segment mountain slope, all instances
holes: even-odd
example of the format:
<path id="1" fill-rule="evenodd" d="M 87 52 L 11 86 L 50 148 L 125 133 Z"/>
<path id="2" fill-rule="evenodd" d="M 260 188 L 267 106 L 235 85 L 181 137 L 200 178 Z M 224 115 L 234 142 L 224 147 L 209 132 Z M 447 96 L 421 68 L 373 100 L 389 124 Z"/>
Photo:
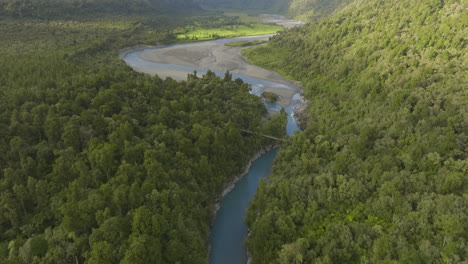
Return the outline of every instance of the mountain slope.
<path id="1" fill-rule="evenodd" d="M 283 13 L 287 11 L 289 3 L 289 0 L 195 0 L 195 2 L 203 6 L 208 8 L 223 9 L 237 10 L 249 12 L 262 12 L 279 13 Z"/>
<path id="2" fill-rule="evenodd" d="M 237 10 L 247 12 L 273 13 L 286 14 L 290 17 L 300 20 L 305 21 L 315 20 L 319 18 L 325 17 L 331 14 L 340 8 L 348 4 L 353 0 L 255 0 L 251 1 L 247 0 L 195 0 L 196 3 L 208 8 Z"/>
<path id="3" fill-rule="evenodd" d="M 247 243 L 255 263 L 460 263 L 467 260 L 468 215 L 466 211 L 468 203 L 468 82 L 468 14 L 466 1 L 448 0 L 399 1 L 360 0 L 353 3 L 332 17 L 284 33 L 274 38 L 268 46 L 255 48 L 246 52 L 252 61 L 264 67 L 274 69 L 303 82 L 306 96 L 310 103 L 307 113 L 308 128 L 282 148 L 269 181 L 262 184 L 249 210 L 247 219 L 251 232 Z"/>
<path id="4" fill-rule="evenodd" d="M 91 15 L 106 13 L 119 14 L 158 14 L 178 12 L 186 12 L 199 9 L 198 5 L 194 4 L 192 0 L 102 0 L 92 0 L 88 1 L 76 0 L 44 0 L 40 1 L 28 0 L 2 0 L 0 3 L 0 13 L 10 16 L 20 18 L 30 17 L 51 19 L 57 17 L 64 17 L 68 16 L 85 17 Z"/>
<path id="5" fill-rule="evenodd" d="M 291 0 L 289 5 L 288 14 L 289 16 L 302 21 L 309 21 L 321 18 L 331 14 L 340 8 L 352 2 L 352 0 Z"/>

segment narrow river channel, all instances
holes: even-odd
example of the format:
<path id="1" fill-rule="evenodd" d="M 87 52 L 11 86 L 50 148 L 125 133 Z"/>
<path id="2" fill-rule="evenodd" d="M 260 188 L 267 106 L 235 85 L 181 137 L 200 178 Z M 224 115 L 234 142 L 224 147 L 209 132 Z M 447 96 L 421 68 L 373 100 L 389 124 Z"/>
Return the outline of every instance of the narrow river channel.
<path id="1" fill-rule="evenodd" d="M 261 156 L 260 158 L 253 162 L 247 173 L 224 198 L 214 220 L 210 235 L 211 242 L 210 259 L 210 264 L 246 264 L 248 259 L 244 242 L 248 234 L 248 229 L 244 222 L 245 215 L 249 202 L 254 196 L 261 178 L 269 177 L 273 162 L 279 148 L 275 148 Z M 123 60 L 130 66 L 137 70 L 144 71 L 150 70 L 155 73 L 168 71 L 175 72 L 179 71 L 184 74 L 196 71 L 200 74 L 206 73 L 207 68 L 147 61 L 142 58 L 142 53 L 149 50 L 170 48 L 175 46 L 167 46 L 165 47 L 148 48 L 132 51 L 127 53 L 123 56 Z M 252 85 L 252 93 L 260 96 L 266 87 L 272 87 L 290 90 L 298 92 L 299 88 L 291 85 L 256 78 L 232 72 L 233 78 L 240 78 Z M 293 135 L 295 130 L 300 130 L 293 117 L 294 109 L 295 105 L 302 103 L 301 97 L 296 93 L 291 99 L 289 104 L 285 109 L 288 114 L 288 120 L 286 131 L 288 135 Z M 233 42 L 256 39 L 265 39 L 270 36 L 251 37 L 217 40 L 206 42 L 222 45 Z M 280 105 L 263 102 L 270 112 L 279 112 L 282 108 Z M 209 69 L 220 76 L 224 76 L 225 72 L 214 69 Z M 181 44 L 189 50 L 192 45 L 197 43 Z"/>

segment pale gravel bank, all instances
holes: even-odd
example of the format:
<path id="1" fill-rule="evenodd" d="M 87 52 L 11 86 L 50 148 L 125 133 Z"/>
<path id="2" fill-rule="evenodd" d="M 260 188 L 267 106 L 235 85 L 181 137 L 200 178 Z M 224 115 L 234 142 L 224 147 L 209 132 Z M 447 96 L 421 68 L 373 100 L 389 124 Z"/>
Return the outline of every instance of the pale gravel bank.
<path id="1" fill-rule="evenodd" d="M 227 71 L 252 77 L 259 79 L 266 80 L 295 87 L 301 87 L 300 83 L 284 79 L 279 73 L 267 70 L 251 64 L 246 58 L 241 55 L 242 47 L 228 47 L 221 43 L 214 41 L 208 41 L 204 42 L 192 43 L 189 45 L 177 45 L 160 49 L 149 49 L 142 52 L 139 57 L 144 60 L 157 63 L 179 65 L 197 67 L 227 72 Z M 192 71 L 173 70 L 138 67 L 133 67 L 134 71 L 143 72 L 152 75 L 157 75 L 162 78 L 170 77 L 179 81 L 187 80 L 187 75 L 192 73 Z M 265 87 L 264 90 L 279 95 L 279 99 L 277 103 L 283 107 L 287 107 L 290 103 L 293 95 L 302 91 L 275 87 Z M 302 22 L 289 20 L 285 20 L 283 16 L 273 15 L 262 15 L 262 21 L 277 24 L 289 28 L 301 25 Z M 152 46 L 140 45 L 121 50 L 119 53 L 119 58 L 124 58 L 127 53 L 131 51 L 150 47 Z M 241 37 L 244 38 L 255 38 L 260 36 Z M 263 36 L 268 37 L 273 36 L 273 34 Z"/>
<path id="2" fill-rule="evenodd" d="M 205 68 L 227 72 L 227 71 L 244 75 L 260 79 L 293 86 L 298 86 L 297 82 L 293 82 L 285 79 L 278 73 L 250 64 L 240 53 L 243 48 L 235 47 L 228 47 L 222 44 L 212 41 L 206 42 L 193 43 L 188 46 L 184 45 L 169 47 L 162 49 L 151 49 L 143 51 L 140 55 L 140 58 L 147 61 L 165 64 L 172 64 Z M 193 73 L 188 71 L 179 71 L 133 67 L 136 71 L 159 75 L 162 78 L 170 77 L 178 81 L 186 80 L 188 74 Z M 269 91 L 277 94 L 281 97 L 277 103 L 284 107 L 288 106 L 293 95 L 301 91 L 274 87 L 265 87 L 265 91 Z M 253 38 L 258 36 L 251 36 Z"/>
<path id="3" fill-rule="evenodd" d="M 172 64 L 196 67 L 200 67 L 214 70 L 235 72 L 236 73 L 249 76 L 256 78 L 284 84 L 292 84 L 286 80 L 279 74 L 256 66 L 249 63 L 239 52 L 244 48 L 234 47 L 228 47 L 223 44 L 213 41 L 193 43 L 188 46 L 184 45 L 169 47 L 161 49 L 146 50 L 140 54 L 140 58 L 148 61 L 166 64 Z M 253 38 L 259 36 L 251 36 Z"/>

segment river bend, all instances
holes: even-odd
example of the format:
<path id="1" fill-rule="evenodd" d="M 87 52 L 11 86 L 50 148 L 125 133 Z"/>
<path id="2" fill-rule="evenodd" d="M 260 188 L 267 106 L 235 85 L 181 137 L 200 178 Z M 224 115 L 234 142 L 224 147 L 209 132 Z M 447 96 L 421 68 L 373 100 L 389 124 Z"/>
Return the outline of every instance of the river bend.
<path id="1" fill-rule="evenodd" d="M 300 89 L 292 83 L 285 80 L 276 73 L 263 69 L 259 70 L 250 65 L 245 59 L 236 57 L 240 50 L 231 50 L 228 56 L 221 57 L 224 61 L 220 63 L 208 64 L 214 59 L 209 57 L 214 55 L 209 50 L 219 51 L 228 50 L 223 44 L 237 41 L 266 39 L 270 36 L 248 37 L 218 40 L 196 43 L 139 49 L 120 55 L 126 63 L 137 71 L 160 75 L 160 77 L 170 77 L 180 80 L 185 79 L 188 73 L 196 71 L 201 74 L 205 74 L 209 70 L 222 77 L 225 73 L 223 67 L 228 65 L 234 78 L 240 78 L 245 82 L 251 84 L 253 94 L 260 95 L 263 91 L 268 90 L 279 93 L 283 100 L 281 105 L 263 102 L 270 112 L 278 112 L 284 107 L 288 115 L 288 121 L 286 129 L 287 134 L 291 135 L 299 129 L 293 117 L 295 105 L 303 103 L 299 93 Z M 214 220 L 210 235 L 211 244 L 210 257 L 210 264 L 245 264 L 247 260 L 247 253 L 243 243 L 248 235 L 248 229 L 244 222 L 245 215 L 249 202 L 254 196 L 261 178 L 269 177 L 273 162 L 278 151 L 277 147 L 263 155 L 252 163 L 247 173 L 224 198 Z M 172 58 L 175 63 L 169 63 L 172 56 L 176 55 L 179 50 L 180 58 Z M 162 60 L 158 63 L 158 56 Z M 164 53 L 169 55 L 164 57 Z M 269 80 L 269 76 L 274 80 Z"/>

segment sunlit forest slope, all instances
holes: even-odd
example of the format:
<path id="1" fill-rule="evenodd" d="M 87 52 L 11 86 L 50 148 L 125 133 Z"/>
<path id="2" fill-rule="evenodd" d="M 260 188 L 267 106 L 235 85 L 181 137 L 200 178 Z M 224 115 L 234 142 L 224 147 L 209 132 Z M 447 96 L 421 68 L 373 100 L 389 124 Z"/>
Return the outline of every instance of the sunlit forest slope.
<path id="1" fill-rule="evenodd" d="M 325 17 L 329 15 L 350 3 L 353 0 L 290 0 L 290 2 L 288 10 L 287 15 L 295 19 L 303 21 L 309 21 L 314 20 Z"/>
<path id="2" fill-rule="evenodd" d="M 309 105 L 306 115 L 307 129 L 284 145 L 275 164 L 273 176 L 262 184 L 249 210 L 247 220 L 251 231 L 247 244 L 255 263 L 466 263 L 468 259 L 468 176 L 468 19 L 467 2 L 458 0 L 387 1 L 373 0 L 360 0 L 353 3 L 333 16 L 284 33 L 273 38 L 270 44 L 248 50 L 245 54 L 254 62 L 264 67 L 277 70 L 292 78 L 303 82 Z"/>

